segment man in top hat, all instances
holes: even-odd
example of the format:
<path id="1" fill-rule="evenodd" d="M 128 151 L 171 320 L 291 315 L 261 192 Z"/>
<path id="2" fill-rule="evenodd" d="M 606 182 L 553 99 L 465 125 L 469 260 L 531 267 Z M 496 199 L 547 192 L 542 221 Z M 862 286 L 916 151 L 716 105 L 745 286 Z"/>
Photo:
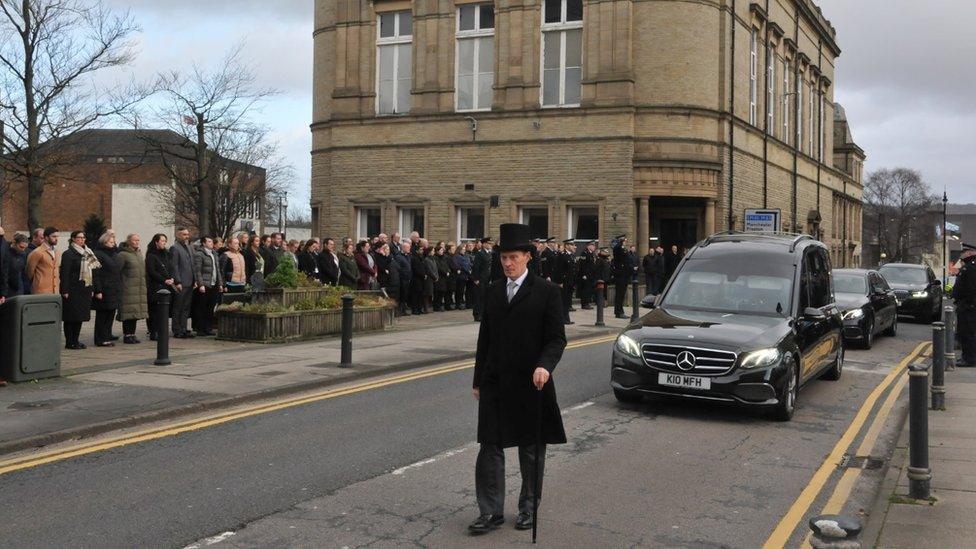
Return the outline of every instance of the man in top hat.
<path id="1" fill-rule="evenodd" d="M 960 258 L 963 265 L 952 290 L 952 296 L 955 302 L 957 317 L 957 336 L 959 340 L 962 352 L 962 358 L 960 366 L 971 367 L 976 367 L 976 247 L 968 244 L 963 244 L 963 252 Z"/>
<path id="2" fill-rule="evenodd" d="M 485 295 L 484 309 L 478 339 L 472 392 L 478 401 L 478 440 L 480 447 L 476 465 L 476 494 L 480 515 L 468 528 L 473 534 L 483 534 L 504 524 L 504 448 L 517 447 L 522 482 L 515 528 L 524 530 L 532 529 L 535 519 L 535 502 L 540 498 L 544 468 L 545 445 L 566 443 L 566 437 L 551 375 L 559 361 L 566 345 L 560 290 L 557 286 L 529 271 L 528 266 L 533 248 L 528 225 L 502 224 L 498 247 L 505 278 L 490 285 Z"/>

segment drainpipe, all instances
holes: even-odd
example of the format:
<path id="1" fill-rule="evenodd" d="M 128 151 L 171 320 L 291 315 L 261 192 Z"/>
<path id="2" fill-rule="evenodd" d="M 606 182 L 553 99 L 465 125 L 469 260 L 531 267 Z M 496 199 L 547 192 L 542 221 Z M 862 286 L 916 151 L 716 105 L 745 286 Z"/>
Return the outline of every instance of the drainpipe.
<path id="1" fill-rule="evenodd" d="M 769 121 L 769 74 L 772 61 L 770 59 L 772 52 L 769 42 L 770 33 L 769 30 L 769 21 L 767 20 L 765 27 L 765 32 L 766 60 L 764 74 L 764 86 L 763 91 L 765 110 L 764 114 L 766 119 L 765 123 L 763 159 L 763 208 L 768 208 L 768 147 L 769 137 L 771 129 Z M 765 1 L 765 10 L 768 18 L 769 10 L 769 0 Z"/>
<path id="2" fill-rule="evenodd" d="M 731 5 L 731 45 L 730 52 L 731 56 L 730 81 L 730 89 L 729 110 L 730 114 L 729 123 L 729 156 L 728 195 L 727 230 L 734 230 L 734 215 L 733 208 L 734 186 L 734 135 L 735 113 L 735 77 L 736 73 L 735 69 L 736 65 L 735 55 L 736 25 L 736 1 L 732 0 Z"/>
<path id="3" fill-rule="evenodd" d="M 791 218 L 791 232 L 796 231 L 797 223 L 797 204 L 798 182 L 798 155 L 802 137 L 802 131 L 796 132 L 799 126 L 798 122 L 802 120 L 802 106 L 796 89 L 801 89 L 802 84 L 799 80 L 800 67 L 799 52 L 799 12 L 798 7 L 795 7 L 794 16 L 795 27 L 794 28 L 794 42 L 797 48 L 797 53 L 794 65 L 794 83 L 795 89 L 793 94 L 794 100 L 794 113 L 796 117 L 794 121 L 794 133 L 793 162 L 792 179 Z"/>

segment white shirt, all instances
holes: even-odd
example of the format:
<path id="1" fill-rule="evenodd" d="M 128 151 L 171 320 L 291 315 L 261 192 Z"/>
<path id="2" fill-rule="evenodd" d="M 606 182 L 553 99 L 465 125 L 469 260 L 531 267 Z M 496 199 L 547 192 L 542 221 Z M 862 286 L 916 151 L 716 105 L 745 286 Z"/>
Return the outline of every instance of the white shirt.
<path id="1" fill-rule="evenodd" d="M 517 294 L 520 288 L 528 274 L 528 269 L 526 269 L 521 276 L 516 279 L 509 279 L 506 288 L 507 295 L 510 295 L 509 302 L 511 302 Z M 512 284 L 514 284 L 514 288 L 510 288 Z"/>

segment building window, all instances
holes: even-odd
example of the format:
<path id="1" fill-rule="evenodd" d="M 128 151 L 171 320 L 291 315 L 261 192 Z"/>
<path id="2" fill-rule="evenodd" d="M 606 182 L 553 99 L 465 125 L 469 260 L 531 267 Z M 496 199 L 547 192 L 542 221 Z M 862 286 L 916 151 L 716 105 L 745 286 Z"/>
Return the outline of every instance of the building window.
<path id="1" fill-rule="evenodd" d="M 808 122 L 809 120 L 808 152 L 809 156 L 813 157 L 815 153 L 814 149 L 816 142 L 815 106 L 814 89 L 813 81 L 809 83 L 808 104 Z"/>
<path id="2" fill-rule="evenodd" d="M 416 231 L 422 237 L 424 236 L 425 224 L 425 212 L 423 207 L 403 207 L 398 209 L 398 223 L 399 233 L 405 237 Z"/>
<path id="3" fill-rule="evenodd" d="M 412 81 L 412 13 L 408 11 L 399 11 L 379 14 L 379 26 L 377 42 L 377 114 L 404 114 L 409 112 Z"/>
<path id="4" fill-rule="evenodd" d="M 458 7 L 456 65 L 456 107 L 457 111 L 482 110 L 490 110 L 492 101 L 492 88 L 494 80 L 494 6 L 490 4 L 466 4 Z"/>
<path id="5" fill-rule="evenodd" d="M 357 232 L 356 230 L 357 239 L 364 239 L 373 237 L 379 235 L 381 231 L 381 211 L 379 207 L 361 207 L 357 209 Z"/>
<path id="6" fill-rule="evenodd" d="M 750 46 L 750 73 L 749 106 L 749 122 L 753 125 L 757 125 L 757 101 L 758 53 L 758 30 L 754 27 L 752 30 Z"/>
<path id="7" fill-rule="evenodd" d="M 548 233 L 549 229 L 548 209 L 544 207 L 531 208 L 528 207 L 520 209 L 520 222 L 530 227 L 530 238 L 548 238 Z"/>
<path id="8" fill-rule="evenodd" d="M 578 241 L 590 241 L 599 239 L 599 217 L 598 208 L 594 206 L 592 207 L 573 207 L 569 208 L 568 221 L 568 237 Z"/>
<path id="9" fill-rule="evenodd" d="M 792 71 L 792 67 L 788 60 L 784 57 L 783 62 L 783 88 L 782 99 L 783 109 L 782 116 L 783 122 L 782 140 L 788 144 L 790 140 L 790 89 L 790 75 Z"/>
<path id="10" fill-rule="evenodd" d="M 580 105 L 582 70 L 582 41 L 583 13 L 582 0 L 544 0 L 544 21 L 542 25 L 543 54 L 542 67 L 542 106 L 547 107 L 574 107 Z"/>
<path id="11" fill-rule="evenodd" d="M 796 127 L 795 146 L 797 150 L 802 150 L 803 126 L 803 83 L 798 73 L 795 79 L 796 84 L 795 88 L 796 98 Z"/>
<path id="12" fill-rule="evenodd" d="M 774 50 L 770 44 L 766 49 L 767 77 L 767 96 L 766 100 L 767 116 L 767 133 L 775 135 L 775 88 L 776 84 L 775 65 L 776 63 Z"/>
<path id="13" fill-rule="evenodd" d="M 485 211 L 483 207 L 460 207 L 457 211 L 457 225 L 458 229 L 457 238 L 459 242 L 471 241 L 477 239 L 484 238 L 485 234 Z"/>

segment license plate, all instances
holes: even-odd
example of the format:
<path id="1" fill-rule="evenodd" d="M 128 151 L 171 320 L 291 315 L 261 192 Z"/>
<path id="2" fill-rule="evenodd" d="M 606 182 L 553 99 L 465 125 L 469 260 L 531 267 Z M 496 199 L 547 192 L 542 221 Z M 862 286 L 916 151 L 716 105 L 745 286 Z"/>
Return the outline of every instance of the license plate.
<path id="1" fill-rule="evenodd" d="M 711 379 L 702 377 L 690 376 L 677 374 L 659 373 L 658 383 L 661 385 L 682 388 L 702 390 L 710 390 Z"/>

